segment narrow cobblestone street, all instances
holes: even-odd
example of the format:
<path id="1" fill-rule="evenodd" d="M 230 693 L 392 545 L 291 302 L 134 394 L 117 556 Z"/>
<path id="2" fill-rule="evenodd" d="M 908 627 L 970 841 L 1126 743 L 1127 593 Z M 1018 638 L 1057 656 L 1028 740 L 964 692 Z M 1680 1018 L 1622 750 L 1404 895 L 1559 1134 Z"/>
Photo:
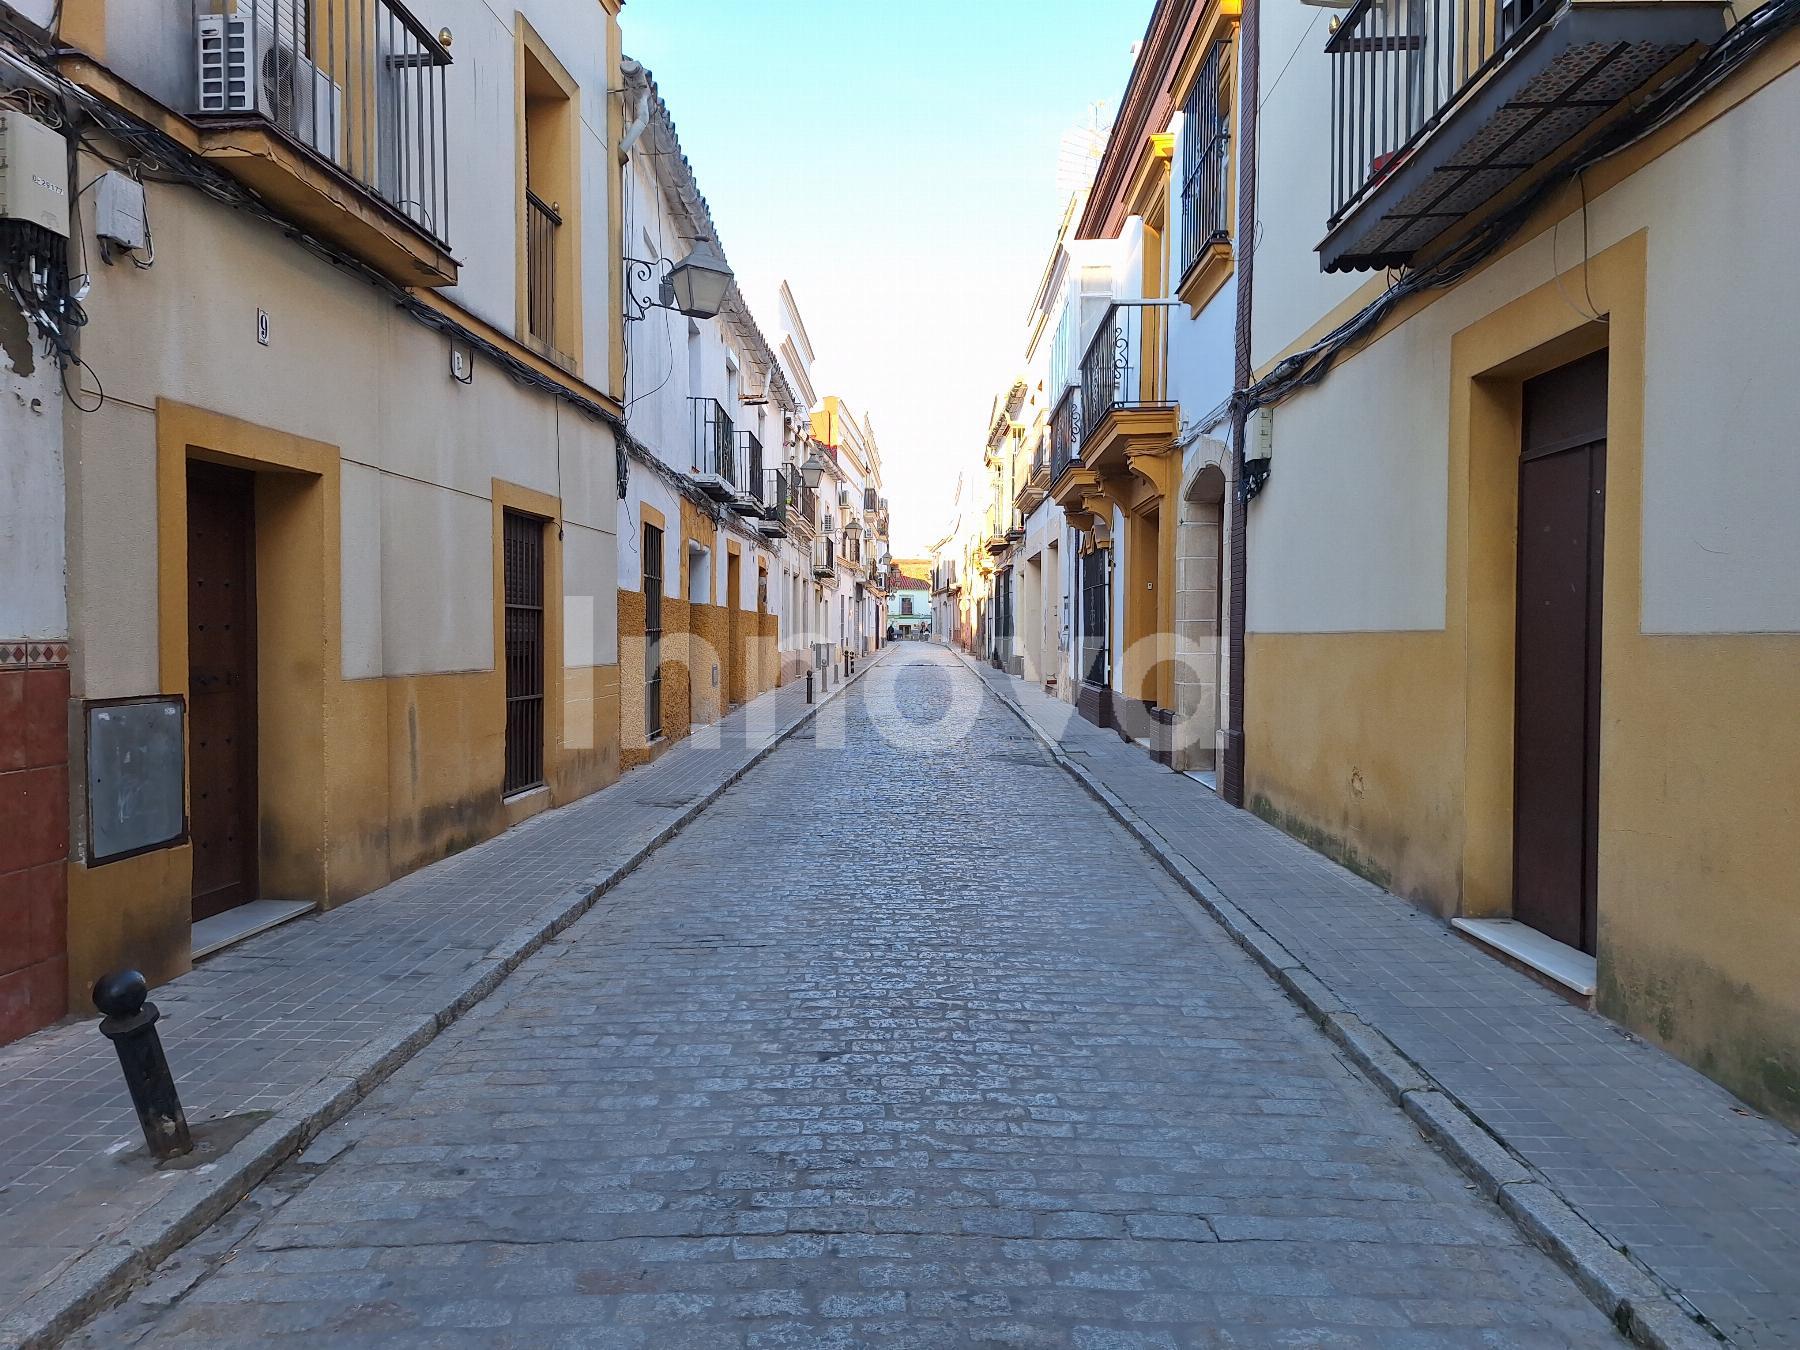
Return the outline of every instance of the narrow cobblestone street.
<path id="1" fill-rule="evenodd" d="M 80 1343 L 686 1346 L 1594 1345 L 1612 1329 L 1570 1280 L 1429 1146 L 952 655 L 904 643 L 863 679 L 235 1212 L 84 1333 Z"/>

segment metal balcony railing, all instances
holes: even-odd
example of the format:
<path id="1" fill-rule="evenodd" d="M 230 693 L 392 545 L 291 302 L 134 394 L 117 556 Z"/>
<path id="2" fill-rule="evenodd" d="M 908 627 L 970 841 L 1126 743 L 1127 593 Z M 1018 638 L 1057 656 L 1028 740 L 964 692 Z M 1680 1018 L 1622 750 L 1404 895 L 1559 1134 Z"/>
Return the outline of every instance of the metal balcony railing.
<path id="1" fill-rule="evenodd" d="M 1208 55 L 1193 86 L 1184 109 L 1181 203 L 1182 217 L 1182 269 L 1184 274 L 1212 244 L 1226 240 L 1229 236 L 1227 171 L 1229 136 L 1228 110 L 1224 92 L 1228 76 L 1229 41 L 1218 41 Z"/>
<path id="2" fill-rule="evenodd" d="M 1121 301 L 1110 306 L 1087 348 L 1081 363 L 1083 441 L 1093 436 L 1108 412 L 1118 408 L 1155 406 L 1165 403 L 1164 368 L 1167 328 L 1167 301 Z"/>
<path id="3" fill-rule="evenodd" d="M 527 277 L 527 319 L 529 336 L 545 345 L 554 345 L 556 338 L 556 255 L 557 235 L 563 223 L 559 212 L 528 189 L 526 194 L 527 212 L 526 265 Z"/>
<path id="4" fill-rule="evenodd" d="M 798 466 L 789 466 L 787 470 L 790 510 L 792 518 L 810 532 L 816 528 L 818 519 L 818 496 L 817 489 L 806 485 L 802 471 Z"/>
<path id="5" fill-rule="evenodd" d="M 442 246 L 448 243 L 448 163 L 446 75 L 452 57 L 438 39 L 397 0 L 203 0 L 198 10 L 198 113 L 210 119 L 260 118 L 335 165 Z"/>
<path id="6" fill-rule="evenodd" d="M 1331 100 L 1333 112 L 1333 150 L 1331 176 L 1332 222 L 1338 219 L 1403 160 L 1415 142 L 1427 135 L 1457 104 L 1462 94 L 1507 57 L 1555 7 L 1547 0 L 1356 0 L 1325 46 L 1331 60 Z"/>
<path id="7" fill-rule="evenodd" d="M 764 494 L 763 449 L 759 438 L 752 432 L 746 430 L 737 433 L 736 476 L 733 481 L 745 495 L 760 503 L 766 500 Z"/>
<path id="8" fill-rule="evenodd" d="M 1081 441 L 1082 415 L 1081 386 L 1071 384 L 1065 390 L 1052 413 L 1048 443 L 1052 481 L 1078 459 Z"/>
<path id="9" fill-rule="evenodd" d="M 735 444 L 734 426 L 721 405 L 713 398 L 691 398 L 693 421 L 693 441 L 692 470 L 700 477 L 715 477 L 736 485 Z"/>
<path id="10" fill-rule="evenodd" d="M 791 504 L 788 473 L 784 467 L 763 470 L 761 476 L 762 486 L 759 498 L 763 506 L 765 516 L 771 519 L 786 520 Z"/>

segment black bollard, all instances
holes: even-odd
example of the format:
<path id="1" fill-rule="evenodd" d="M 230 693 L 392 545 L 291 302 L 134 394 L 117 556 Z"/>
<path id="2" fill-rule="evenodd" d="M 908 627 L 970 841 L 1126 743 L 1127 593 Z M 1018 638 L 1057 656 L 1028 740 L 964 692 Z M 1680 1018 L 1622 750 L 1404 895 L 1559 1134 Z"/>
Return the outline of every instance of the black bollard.
<path id="1" fill-rule="evenodd" d="M 146 1002 L 147 982 L 141 973 L 131 969 L 104 976 L 93 986 L 92 997 L 97 1008 L 105 1015 L 99 1029 L 114 1044 L 150 1153 L 160 1161 L 189 1153 L 194 1146 L 155 1024 L 160 1016 L 155 1004 Z"/>
<path id="2" fill-rule="evenodd" d="M 815 682 L 814 671 L 809 669 L 806 674 L 806 702 L 809 706 L 815 702 L 815 691 L 814 686 Z"/>

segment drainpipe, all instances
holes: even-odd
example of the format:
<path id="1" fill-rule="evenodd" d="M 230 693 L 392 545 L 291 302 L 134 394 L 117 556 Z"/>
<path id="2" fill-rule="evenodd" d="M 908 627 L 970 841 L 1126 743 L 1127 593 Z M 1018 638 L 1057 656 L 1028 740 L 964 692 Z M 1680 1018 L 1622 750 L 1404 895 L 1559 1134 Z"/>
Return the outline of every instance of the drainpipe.
<path id="1" fill-rule="evenodd" d="M 1239 91 L 1237 256 L 1235 262 L 1235 366 L 1232 423 L 1232 490 L 1230 495 L 1229 678 L 1226 705 L 1225 758 L 1219 784 L 1223 798 L 1240 809 L 1245 803 L 1245 657 L 1247 538 L 1247 499 L 1244 493 L 1245 440 L 1247 419 L 1246 392 L 1253 379 L 1251 333 L 1256 211 L 1256 162 L 1259 89 L 1259 0 L 1243 0 L 1239 33 Z"/>
<path id="2" fill-rule="evenodd" d="M 651 110 L 648 86 L 641 64 L 629 57 L 621 58 L 621 70 L 626 91 L 630 93 L 635 92 L 637 107 L 632 120 L 622 134 L 618 153 L 622 165 L 648 126 Z"/>

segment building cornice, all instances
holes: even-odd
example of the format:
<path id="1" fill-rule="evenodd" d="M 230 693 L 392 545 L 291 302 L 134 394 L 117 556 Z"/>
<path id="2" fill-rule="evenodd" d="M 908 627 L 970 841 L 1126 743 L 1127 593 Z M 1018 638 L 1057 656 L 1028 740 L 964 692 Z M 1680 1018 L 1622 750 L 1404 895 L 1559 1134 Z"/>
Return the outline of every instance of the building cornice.
<path id="1" fill-rule="evenodd" d="M 1116 238 L 1130 213 L 1130 189 L 1151 137 L 1165 131 L 1178 107 L 1178 79 L 1189 52 L 1202 33 L 1239 12 L 1242 0 L 1158 0 L 1141 44 L 1091 190 L 1074 233 L 1078 239 Z"/>

